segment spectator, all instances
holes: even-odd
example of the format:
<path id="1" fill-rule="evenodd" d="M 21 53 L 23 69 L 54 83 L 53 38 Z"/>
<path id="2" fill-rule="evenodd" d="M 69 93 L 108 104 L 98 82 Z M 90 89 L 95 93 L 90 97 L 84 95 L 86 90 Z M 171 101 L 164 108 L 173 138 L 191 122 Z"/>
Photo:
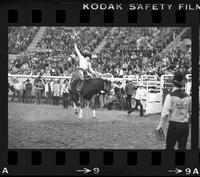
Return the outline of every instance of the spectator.
<path id="1" fill-rule="evenodd" d="M 22 83 L 21 83 L 16 79 L 14 79 L 13 83 L 14 81 L 14 86 L 15 92 L 14 90 L 13 95 L 11 101 L 15 101 L 14 100 L 17 95 L 17 97 L 19 103 L 21 99 L 20 96 L 20 91 L 22 88 Z"/>
<path id="2" fill-rule="evenodd" d="M 21 83 L 20 96 L 20 101 L 23 103 L 25 103 L 26 92 L 26 88 L 25 87 L 26 81 L 22 82 Z"/>
<path id="3" fill-rule="evenodd" d="M 99 100 L 100 110 L 104 110 L 103 109 L 105 102 L 105 91 L 101 91 L 99 96 Z"/>
<path id="4" fill-rule="evenodd" d="M 118 101 L 119 101 L 120 93 L 120 85 L 121 85 L 120 81 L 118 81 L 116 86 L 114 88 L 114 92 Z"/>
<path id="5" fill-rule="evenodd" d="M 129 110 L 130 110 L 132 106 L 131 107 L 132 104 L 132 100 L 131 102 L 133 93 L 134 92 L 133 85 L 130 81 L 127 81 L 126 84 L 125 88 L 126 100 L 126 109 Z"/>
<path id="6" fill-rule="evenodd" d="M 135 98 L 136 102 L 135 108 L 130 108 L 132 109 L 128 110 L 128 114 L 129 114 L 135 110 L 139 109 L 138 108 L 139 105 L 140 107 L 140 117 L 144 116 L 143 115 L 143 111 L 142 98 L 144 93 L 142 88 L 142 84 L 139 84 L 137 91 L 136 89 L 136 94 Z"/>
<path id="7" fill-rule="evenodd" d="M 56 81 L 55 80 L 52 88 L 53 94 L 53 105 L 59 105 L 59 101 L 60 91 L 60 87 L 59 80 Z"/>
<path id="8" fill-rule="evenodd" d="M 26 93 L 25 97 L 26 101 L 26 103 L 32 103 L 32 84 L 31 84 L 29 79 L 27 79 L 25 85 L 25 92 L 26 90 L 25 94 Z"/>
<path id="9" fill-rule="evenodd" d="M 41 78 L 41 75 L 40 75 L 35 79 L 34 83 L 35 89 L 35 100 L 36 100 L 35 104 L 40 104 L 41 102 L 42 94 L 44 90 L 44 86 L 43 82 Z"/>
<path id="10" fill-rule="evenodd" d="M 115 94 L 111 92 L 111 94 L 110 95 L 106 95 L 107 98 L 105 103 L 104 106 L 105 107 L 107 107 L 109 111 L 110 109 L 111 111 L 113 104 L 113 102 L 117 101 L 116 95 Z"/>
<path id="11" fill-rule="evenodd" d="M 63 85 L 61 89 L 61 92 L 63 104 L 63 108 L 68 108 L 69 95 L 67 87 L 68 85 L 68 80 L 66 80 L 68 79 L 64 80 Z"/>
<path id="12" fill-rule="evenodd" d="M 51 104 L 52 102 L 52 90 L 53 90 L 52 86 L 52 82 L 49 81 L 51 80 L 47 80 L 47 84 L 46 82 L 45 87 L 46 102 L 47 104 Z"/>

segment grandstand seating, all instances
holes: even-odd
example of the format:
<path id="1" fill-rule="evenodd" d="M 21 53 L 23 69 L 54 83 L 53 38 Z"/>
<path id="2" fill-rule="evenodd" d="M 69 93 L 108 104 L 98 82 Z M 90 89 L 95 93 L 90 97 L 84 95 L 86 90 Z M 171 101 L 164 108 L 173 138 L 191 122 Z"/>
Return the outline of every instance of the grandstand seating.
<path id="1" fill-rule="evenodd" d="M 26 26 L 20 27 L 14 27 L 12 26 L 8 28 L 8 53 L 11 54 L 17 54 L 21 52 L 26 51 L 26 50 L 28 46 L 32 41 L 32 40 L 37 32 L 39 28 L 37 27 L 24 27 Z"/>
<path id="2" fill-rule="evenodd" d="M 92 52 L 100 42 L 102 40 L 106 33 L 109 29 L 105 28 L 91 27 L 93 28 L 87 27 L 74 27 L 76 28 L 68 27 L 47 27 L 45 33 L 42 38 L 39 42 L 36 48 L 41 49 L 50 49 L 53 51 L 60 50 L 60 51 L 68 53 L 69 55 L 74 51 L 73 42 L 72 42 L 70 37 L 74 30 L 78 32 L 78 35 L 76 39 L 79 44 L 80 50 L 86 49 Z"/>
<path id="3" fill-rule="evenodd" d="M 185 28 L 170 28 L 154 27 L 150 28 L 126 27 L 114 27 L 116 28 L 105 27 L 46 27 L 43 35 L 40 41 L 37 43 L 36 50 L 31 53 L 29 52 L 19 56 L 14 62 L 9 61 L 9 72 L 13 74 L 30 74 L 30 70 L 34 74 L 41 72 L 46 75 L 51 75 L 51 71 L 52 69 L 56 70 L 57 75 L 69 75 L 72 69 L 73 63 L 66 59 L 74 52 L 73 43 L 70 39 L 70 36 L 73 31 L 79 32 L 76 41 L 81 51 L 86 49 L 93 53 L 103 38 L 107 36 L 102 49 L 99 52 L 96 57 L 92 59 L 92 66 L 98 71 L 102 73 L 110 73 L 115 77 L 122 77 L 126 75 L 141 75 L 148 74 L 160 76 L 169 72 L 172 72 L 176 69 L 180 69 L 180 67 L 186 67 L 186 74 L 190 73 L 191 63 L 190 55 L 184 58 L 189 58 L 189 62 L 181 59 L 181 52 L 176 48 L 173 50 L 164 54 L 159 54 L 163 49 L 177 37 L 182 40 L 189 35 L 191 31 Z M 9 53 L 18 53 L 22 51 L 26 51 L 27 45 L 29 45 L 39 27 L 13 27 L 9 29 Z M 14 38 L 11 37 L 16 35 L 20 37 Z M 15 46 L 16 40 L 19 45 Z M 144 58 L 146 58 L 146 63 L 144 63 Z M 183 31 L 187 31 L 187 33 L 183 33 Z M 26 39 L 23 42 L 22 38 Z"/>

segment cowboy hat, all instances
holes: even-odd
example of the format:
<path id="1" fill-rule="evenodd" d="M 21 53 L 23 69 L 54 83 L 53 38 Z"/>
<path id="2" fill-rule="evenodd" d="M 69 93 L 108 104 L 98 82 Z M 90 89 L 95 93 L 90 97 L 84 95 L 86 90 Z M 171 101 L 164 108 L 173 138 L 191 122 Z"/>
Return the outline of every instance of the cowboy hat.
<path id="1" fill-rule="evenodd" d="M 176 71 L 174 74 L 174 76 L 172 80 L 173 84 L 178 87 L 181 87 L 185 84 L 186 80 L 185 75 L 180 71 Z"/>
<path id="2" fill-rule="evenodd" d="M 70 57 L 72 56 L 68 57 L 67 61 L 71 62 L 72 61 L 72 57 Z"/>
<path id="3" fill-rule="evenodd" d="M 70 56 L 71 58 L 75 58 L 77 56 L 75 54 L 71 54 Z"/>
<path id="4" fill-rule="evenodd" d="M 139 82 L 138 87 L 142 87 L 143 85 L 144 84 L 140 83 Z"/>
<path id="5" fill-rule="evenodd" d="M 88 50 L 83 50 L 82 55 L 86 58 L 87 57 L 91 58 L 92 56 Z"/>
<path id="6" fill-rule="evenodd" d="M 11 80 L 15 83 L 18 82 L 18 79 L 19 78 L 15 77 Z"/>

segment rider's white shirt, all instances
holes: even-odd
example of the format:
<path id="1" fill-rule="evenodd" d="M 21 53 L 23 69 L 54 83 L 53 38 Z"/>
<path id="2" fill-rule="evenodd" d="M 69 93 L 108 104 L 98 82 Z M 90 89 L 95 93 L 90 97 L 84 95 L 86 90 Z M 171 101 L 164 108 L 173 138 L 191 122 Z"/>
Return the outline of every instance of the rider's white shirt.
<path id="1" fill-rule="evenodd" d="M 80 57 L 79 66 L 81 69 L 86 70 L 88 69 L 88 62 L 86 58 L 82 57 Z"/>

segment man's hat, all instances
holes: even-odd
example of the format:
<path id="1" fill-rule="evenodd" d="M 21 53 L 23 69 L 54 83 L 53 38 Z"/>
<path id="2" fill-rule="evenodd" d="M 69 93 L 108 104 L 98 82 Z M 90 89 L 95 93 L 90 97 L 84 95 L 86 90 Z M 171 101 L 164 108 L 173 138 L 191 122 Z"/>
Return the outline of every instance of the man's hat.
<path id="1" fill-rule="evenodd" d="M 142 87 L 143 85 L 144 84 L 140 83 L 139 82 L 138 87 Z"/>
<path id="2" fill-rule="evenodd" d="M 89 52 L 86 48 L 85 50 L 83 50 L 84 55 L 85 54 L 89 54 Z"/>
<path id="3" fill-rule="evenodd" d="M 75 54 L 71 54 L 70 56 L 71 58 L 75 58 L 77 56 Z"/>
<path id="4" fill-rule="evenodd" d="M 173 80 L 172 81 L 174 85 L 178 87 L 182 87 L 184 85 L 186 81 L 186 79 L 184 75 L 181 71 L 176 71 L 174 74 Z"/>
<path id="5" fill-rule="evenodd" d="M 87 53 L 83 55 L 85 56 L 83 57 L 87 58 L 87 56 L 90 60 L 92 56 L 90 53 Z"/>
<path id="6" fill-rule="evenodd" d="M 28 78 L 26 81 L 30 81 Z"/>
<path id="7" fill-rule="evenodd" d="M 17 78 L 18 77 L 14 77 L 12 80 L 14 83 L 19 82 Z"/>
<path id="8" fill-rule="evenodd" d="M 62 82 L 64 83 L 68 82 L 68 79 L 66 79 Z"/>
<path id="9" fill-rule="evenodd" d="M 86 58 L 87 57 L 91 58 L 92 56 L 88 50 L 83 50 L 83 52 L 82 52 L 84 57 Z"/>

